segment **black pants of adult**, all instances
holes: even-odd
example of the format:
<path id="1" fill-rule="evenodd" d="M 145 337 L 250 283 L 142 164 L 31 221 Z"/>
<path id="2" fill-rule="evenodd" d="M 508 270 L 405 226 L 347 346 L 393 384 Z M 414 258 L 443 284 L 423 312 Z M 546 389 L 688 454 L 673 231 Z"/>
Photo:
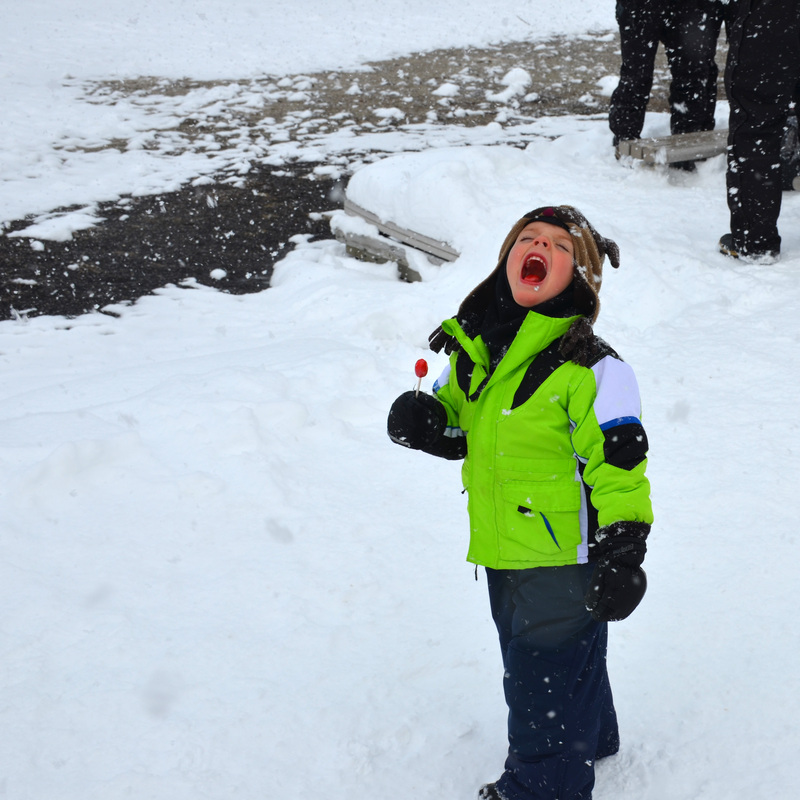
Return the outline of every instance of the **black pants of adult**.
<path id="1" fill-rule="evenodd" d="M 730 104 L 727 167 L 727 195 L 734 245 L 740 253 L 756 255 L 767 252 L 779 252 L 781 241 L 778 230 L 782 191 L 780 149 L 790 103 L 794 97 L 800 76 L 800 2 L 796 0 L 738 0 L 737 10 L 729 31 L 729 50 L 725 73 L 726 89 Z"/>
<path id="2" fill-rule="evenodd" d="M 594 783 L 594 761 L 617 752 L 620 743 L 617 722 L 606 666 L 607 624 L 595 622 L 585 608 L 584 597 L 592 576 L 592 564 L 517 570 L 486 570 L 492 613 L 498 631 L 504 669 L 504 690 L 509 711 L 508 728 L 509 749 L 504 771 L 496 786 L 505 800 L 590 800 Z"/>
<path id="3" fill-rule="evenodd" d="M 619 28 L 622 60 L 618 85 L 610 97 L 609 124 L 615 141 L 640 138 L 652 86 L 655 60 L 659 42 L 663 42 L 671 74 L 669 101 L 671 111 L 670 128 L 673 134 L 713 129 L 719 70 L 715 60 L 716 48 L 723 19 L 724 5 L 717 0 L 619 0 L 615 9 Z"/>

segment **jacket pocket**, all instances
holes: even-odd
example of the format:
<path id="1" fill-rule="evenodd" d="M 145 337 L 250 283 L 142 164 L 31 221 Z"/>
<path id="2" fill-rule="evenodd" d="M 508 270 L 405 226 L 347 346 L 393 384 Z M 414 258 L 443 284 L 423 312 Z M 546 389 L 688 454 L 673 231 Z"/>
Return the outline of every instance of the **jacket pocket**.
<path id="1" fill-rule="evenodd" d="M 546 481 L 507 481 L 502 486 L 503 511 L 502 519 L 505 523 L 505 533 L 510 549 L 517 550 L 520 546 L 539 555 L 554 556 L 576 547 L 581 541 L 580 523 L 581 493 L 580 484 L 575 481 Z"/>

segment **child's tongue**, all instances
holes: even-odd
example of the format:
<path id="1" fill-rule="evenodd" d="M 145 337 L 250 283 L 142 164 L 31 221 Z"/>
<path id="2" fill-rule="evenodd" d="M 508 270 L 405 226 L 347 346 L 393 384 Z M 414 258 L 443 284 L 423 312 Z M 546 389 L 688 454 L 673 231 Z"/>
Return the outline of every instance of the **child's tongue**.
<path id="1" fill-rule="evenodd" d="M 523 263 L 521 274 L 521 280 L 526 283 L 535 284 L 541 283 L 545 278 L 547 274 L 547 268 L 546 264 L 542 258 L 536 255 L 532 255 L 527 257 Z"/>

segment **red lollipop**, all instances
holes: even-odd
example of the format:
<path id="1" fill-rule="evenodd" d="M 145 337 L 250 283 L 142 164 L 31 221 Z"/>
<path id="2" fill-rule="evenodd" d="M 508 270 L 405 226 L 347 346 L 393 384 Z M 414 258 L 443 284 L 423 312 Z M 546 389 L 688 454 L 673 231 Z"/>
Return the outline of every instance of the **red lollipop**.
<path id="1" fill-rule="evenodd" d="M 415 396 L 417 396 L 419 392 L 422 378 L 426 376 L 428 372 L 428 365 L 425 359 L 418 359 L 415 365 L 415 373 L 418 378 L 418 383 L 416 389 Z"/>

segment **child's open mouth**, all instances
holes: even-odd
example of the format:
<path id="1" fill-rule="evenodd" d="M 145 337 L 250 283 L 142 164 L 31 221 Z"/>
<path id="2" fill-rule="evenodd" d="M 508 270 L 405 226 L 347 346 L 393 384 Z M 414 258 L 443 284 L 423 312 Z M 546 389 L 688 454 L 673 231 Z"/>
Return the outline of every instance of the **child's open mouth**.
<path id="1" fill-rule="evenodd" d="M 544 258 L 537 254 L 532 253 L 525 258 L 522 266 L 520 278 L 523 283 L 536 285 L 541 283 L 547 275 L 548 267 L 547 263 Z"/>

